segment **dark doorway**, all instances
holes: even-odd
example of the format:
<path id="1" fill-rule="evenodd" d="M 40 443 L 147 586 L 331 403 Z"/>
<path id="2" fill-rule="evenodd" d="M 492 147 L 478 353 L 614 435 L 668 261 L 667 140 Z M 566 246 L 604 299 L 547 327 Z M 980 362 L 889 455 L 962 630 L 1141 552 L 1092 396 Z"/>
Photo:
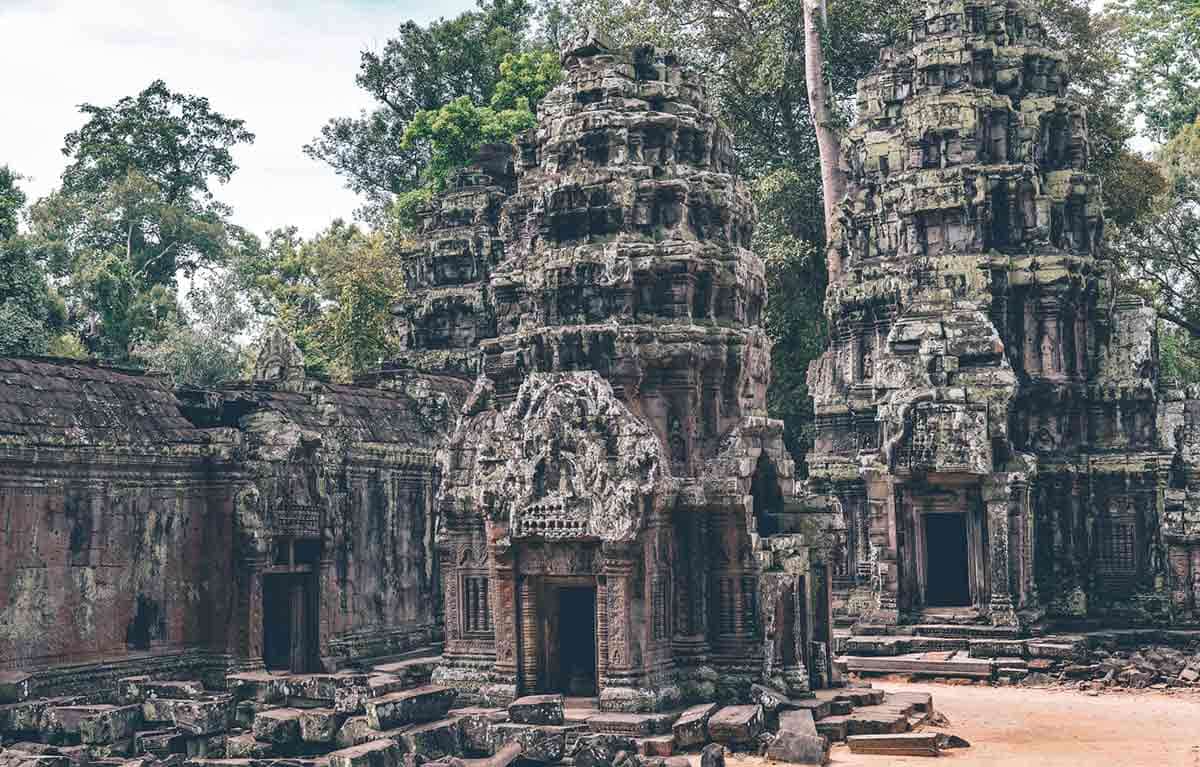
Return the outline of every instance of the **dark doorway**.
<path id="1" fill-rule="evenodd" d="M 311 575 L 302 573 L 266 574 L 263 579 L 263 658 L 266 668 L 272 670 L 289 670 L 298 674 L 310 671 L 310 659 L 314 651 L 312 625 L 315 614 L 308 585 L 311 581 Z"/>
<path id="2" fill-rule="evenodd" d="M 557 661 L 551 668 L 550 681 L 554 690 L 570 696 L 589 697 L 597 695 L 596 674 L 596 632 L 595 628 L 596 592 L 595 587 L 560 587 L 558 591 L 557 644 L 555 656 Z"/>
<path id="3" fill-rule="evenodd" d="M 968 568 L 968 555 L 966 515 L 956 513 L 929 513 L 923 515 L 924 523 L 926 563 L 926 605 L 941 607 L 963 607 L 971 604 Z"/>

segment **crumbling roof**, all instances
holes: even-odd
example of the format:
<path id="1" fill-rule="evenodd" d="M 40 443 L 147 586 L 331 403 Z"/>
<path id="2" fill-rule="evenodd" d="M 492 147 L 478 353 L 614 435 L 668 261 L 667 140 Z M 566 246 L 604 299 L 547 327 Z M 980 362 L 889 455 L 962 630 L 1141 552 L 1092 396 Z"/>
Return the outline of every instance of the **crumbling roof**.
<path id="1" fill-rule="evenodd" d="M 0 441 L 12 439 L 31 444 L 111 445 L 204 443 L 208 438 L 184 417 L 167 380 L 137 371 L 107 366 L 95 362 L 45 358 L 0 358 Z"/>

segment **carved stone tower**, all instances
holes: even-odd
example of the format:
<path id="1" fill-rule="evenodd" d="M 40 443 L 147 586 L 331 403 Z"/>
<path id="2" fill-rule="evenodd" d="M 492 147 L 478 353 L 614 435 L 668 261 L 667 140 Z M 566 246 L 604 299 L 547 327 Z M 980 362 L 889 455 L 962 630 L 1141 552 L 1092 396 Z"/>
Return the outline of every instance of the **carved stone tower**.
<path id="1" fill-rule="evenodd" d="M 833 246 L 841 253 L 846 269 L 826 296 L 833 334 L 830 348 L 809 370 L 820 432 L 809 462 L 815 484 L 838 495 L 844 508 L 845 536 L 837 576 L 838 610 L 872 621 L 985 622 L 1016 628 L 1021 617 L 1162 614 L 1162 540 L 1158 522 L 1171 454 L 1156 425 L 1157 374 L 1153 314 L 1137 301 L 1116 296 L 1100 246 L 1103 226 L 1099 182 L 1089 171 L 1086 115 L 1069 94 L 1065 57 L 1050 48 L 1038 20 L 1014 0 L 931 1 L 913 24 L 909 45 L 882 51 L 878 69 L 859 84 L 859 121 L 850 134 L 845 155 L 851 179 Z"/>
<path id="2" fill-rule="evenodd" d="M 406 259 L 417 296 L 404 312 L 416 359 L 480 373 L 448 450 L 440 503 L 439 542 L 446 596 L 446 661 L 437 679 L 494 702 L 543 690 L 598 695 L 605 709 L 651 710 L 693 699 L 746 698 L 751 682 L 765 678 L 799 692 L 827 680 L 829 619 L 823 569 L 799 532 L 813 515 L 797 500 L 793 467 L 782 442 L 782 425 L 764 414 L 771 348 L 759 321 L 766 295 L 762 261 L 749 249 L 755 211 L 738 176 L 730 136 L 712 113 L 700 80 L 672 56 L 648 47 L 617 51 L 590 34 L 564 52 L 565 80 L 541 101 L 538 128 L 511 147 L 491 147 L 477 166 L 459 174 L 422 215 L 422 238 Z"/>

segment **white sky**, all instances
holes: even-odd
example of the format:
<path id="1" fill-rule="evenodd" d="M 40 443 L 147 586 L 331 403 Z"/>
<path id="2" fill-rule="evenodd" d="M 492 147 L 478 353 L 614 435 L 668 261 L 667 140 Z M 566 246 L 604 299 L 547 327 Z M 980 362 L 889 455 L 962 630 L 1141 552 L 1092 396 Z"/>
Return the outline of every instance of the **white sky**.
<path id="1" fill-rule="evenodd" d="M 234 151 L 239 169 L 229 184 L 214 190 L 217 197 L 234 208 L 234 221 L 261 235 L 268 229 L 295 224 L 306 234 L 316 233 L 336 217 L 349 218 L 360 202 L 325 164 L 305 157 L 301 149 L 331 117 L 356 114 L 372 100 L 354 84 L 362 49 L 379 50 L 400 24 L 411 18 L 422 24 L 440 16 L 453 16 L 475 4 L 467 0 L 0 0 L 0 58 L 4 111 L 0 113 L 0 162 L 31 178 L 22 185 L 33 200 L 54 188 L 66 163 L 61 151 L 63 137 L 83 123 L 76 105 L 85 102 L 108 106 L 122 97 L 135 95 L 159 77 L 173 90 L 207 97 L 215 111 L 245 120 L 257 141 Z"/>

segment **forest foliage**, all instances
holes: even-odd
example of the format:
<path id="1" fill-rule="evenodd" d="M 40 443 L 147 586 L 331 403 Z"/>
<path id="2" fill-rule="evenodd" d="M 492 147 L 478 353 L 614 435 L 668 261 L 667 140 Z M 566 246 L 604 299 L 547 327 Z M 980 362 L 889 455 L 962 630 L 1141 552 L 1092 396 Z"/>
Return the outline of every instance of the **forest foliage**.
<path id="1" fill-rule="evenodd" d="M 557 48 L 587 20 L 619 44 L 649 42 L 673 49 L 706 77 L 716 108 L 736 138 L 736 149 L 760 213 L 754 246 L 767 265 L 770 295 L 765 324 L 775 344 L 770 410 L 787 423 L 789 447 L 801 459 L 812 431 L 812 409 L 805 383 L 806 368 L 826 344 L 824 226 L 819 155 L 805 86 L 803 0 L 481 0 L 474 10 L 425 25 L 406 23 L 380 48 L 363 52 L 355 81 L 374 103 L 359 115 L 333 116 L 303 151 L 331 166 L 364 201 L 357 223 L 337 221 L 310 238 L 287 226 L 260 237 L 235 224 L 235 212 L 219 201 L 220 186 L 235 174 L 234 150 L 255 140 L 247 125 L 216 110 L 205 97 L 174 92 L 161 80 L 113 104 L 80 106 L 81 127 L 63 138 L 67 166 L 58 189 L 40 200 L 25 200 L 15 158 L 0 158 L 0 328 L 0 353 L 89 356 L 166 371 L 181 383 L 206 386 L 245 374 L 247 342 L 266 324 L 280 324 L 295 336 L 311 370 L 346 380 L 400 353 L 390 311 L 405 289 L 396 254 L 418 208 L 487 142 L 506 141 L 535 124 L 537 103 L 561 78 Z M 1099 13 L 1084 0 L 1030 0 L 1071 62 L 1074 95 L 1088 106 L 1092 167 L 1104 180 L 1107 247 L 1125 287 L 1141 292 L 1163 317 L 1163 357 L 1170 375 L 1191 382 L 1200 375 L 1200 0 L 1113 0 Z M 842 129 L 855 116 L 855 81 L 871 70 L 881 47 L 899 40 L 920 0 L 827 0 L 827 19 L 820 28 L 826 81 Z"/>

